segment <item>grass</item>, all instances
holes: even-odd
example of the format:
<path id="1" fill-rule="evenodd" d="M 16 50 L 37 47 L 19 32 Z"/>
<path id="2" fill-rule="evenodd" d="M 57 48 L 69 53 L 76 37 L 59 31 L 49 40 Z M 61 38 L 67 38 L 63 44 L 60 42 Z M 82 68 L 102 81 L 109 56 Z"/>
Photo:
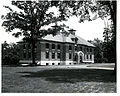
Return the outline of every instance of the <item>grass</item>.
<path id="1" fill-rule="evenodd" d="M 86 67 L 99 67 L 110 68 L 114 68 L 116 66 L 114 65 L 91 65 Z"/>
<path id="2" fill-rule="evenodd" d="M 2 92 L 5 93 L 112 93 L 116 92 L 116 79 L 114 75 L 112 74 L 113 72 L 112 70 L 108 70 L 92 69 L 66 69 L 62 68 L 58 69 L 54 69 L 42 67 L 2 67 Z"/>

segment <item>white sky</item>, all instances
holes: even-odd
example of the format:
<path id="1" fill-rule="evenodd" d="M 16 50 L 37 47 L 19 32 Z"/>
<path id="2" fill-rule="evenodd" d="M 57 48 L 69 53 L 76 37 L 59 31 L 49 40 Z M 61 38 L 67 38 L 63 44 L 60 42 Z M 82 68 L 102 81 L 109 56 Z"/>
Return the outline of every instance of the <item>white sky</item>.
<path id="1" fill-rule="evenodd" d="M 71 17 L 66 24 L 67 25 L 71 28 L 75 29 L 76 31 L 76 35 L 77 35 L 85 39 L 86 40 L 94 40 L 94 38 L 100 38 L 98 39 L 103 40 L 103 33 L 104 25 L 104 21 L 99 18 L 99 19 L 92 21 L 86 21 L 83 23 L 78 23 L 78 17 L 77 19 L 74 15 L 74 17 Z M 12 36 L 11 33 L 8 34 L 1 25 L 3 21 L 0 20 L 0 33 L 1 31 L 0 36 L 0 42 L 2 42 L 7 41 L 8 43 L 13 42 L 19 41 L 21 38 L 19 38 L 19 39 Z M 5 5 L 10 5 L 10 0 L 0 0 L 0 11 L 1 9 L 0 16 L 3 14 L 6 14 L 7 12 L 7 10 L 2 6 Z"/>

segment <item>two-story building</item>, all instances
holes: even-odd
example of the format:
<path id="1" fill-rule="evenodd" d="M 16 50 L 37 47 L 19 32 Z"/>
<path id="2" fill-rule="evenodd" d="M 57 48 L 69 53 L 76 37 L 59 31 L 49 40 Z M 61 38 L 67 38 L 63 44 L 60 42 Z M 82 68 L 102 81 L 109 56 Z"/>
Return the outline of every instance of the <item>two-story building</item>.
<path id="1" fill-rule="evenodd" d="M 55 36 L 51 35 L 48 35 L 41 39 L 36 43 L 35 50 L 35 60 L 38 65 L 70 65 L 74 64 L 89 63 L 94 63 L 94 45 L 93 45 L 80 37 L 73 34 L 65 35 L 61 33 L 59 33 L 59 34 Z M 33 47 L 28 43 L 26 43 L 22 41 L 19 42 L 20 48 L 20 63 L 31 63 L 32 61 L 31 47 Z M 76 44 L 74 38 L 77 38 L 77 42 Z"/>

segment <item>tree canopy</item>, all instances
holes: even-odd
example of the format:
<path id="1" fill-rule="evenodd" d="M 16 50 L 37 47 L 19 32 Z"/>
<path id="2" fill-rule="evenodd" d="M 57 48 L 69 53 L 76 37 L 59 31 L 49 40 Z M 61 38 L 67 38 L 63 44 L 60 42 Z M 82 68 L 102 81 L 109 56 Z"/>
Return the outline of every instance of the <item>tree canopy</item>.
<path id="1" fill-rule="evenodd" d="M 56 31 L 57 32 L 64 29 L 65 25 L 64 24 L 62 28 L 61 25 L 60 25 L 55 28 L 48 28 L 47 30 L 43 29 L 42 28 L 42 27 L 50 24 L 68 20 L 70 16 L 72 16 L 74 15 L 79 18 L 79 21 L 80 23 L 85 21 L 86 20 L 90 21 L 95 20 L 98 18 L 100 18 L 102 19 L 110 17 L 108 20 L 111 20 L 111 26 L 106 28 L 103 34 L 105 39 L 111 41 L 111 44 L 115 47 L 112 47 L 113 52 L 115 53 L 116 45 L 115 41 L 116 35 L 115 37 L 116 31 L 116 1 L 112 1 L 110 0 L 106 1 L 98 0 L 88 0 L 72 1 L 74 0 L 66 1 L 59 1 L 61 0 L 55 1 L 41 1 L 37 0 L 39 1 L 11 1 L 12 5 L 16 6 L 21 11 L 15 11 L 11 8 L 9 6 L 5 6 L 5 8 L 9 9 L 9 11 L 7 14 L 7 15 L 1 17 L 5 20 L 4 21 L 2 25 L 3 26 L 5 27 L 7 32 L 11 32 L 15 29 L 20 29 L 20 32 L 13 33 L 14 36 L 17 37 L 23 35 L 25 40 L 32 44 L 33 52 L 32 50 L 33 56 L 34 59 L 34 47 L 37 40 L 37 38 L 41 38 L 47 35 L 47 34 L 51 34 L 56 35 Z M 49 9 L 52 7 L 56 8 L 58 9 L 58 13 L 57 16 L 53 13 L 55 12 L 49 12 Z M 96 15 L 92 18 L 91 19 L 91 14 L 95 13 L 94 14 Z M 115 54 L 114 55 L 115 57 Z"/>

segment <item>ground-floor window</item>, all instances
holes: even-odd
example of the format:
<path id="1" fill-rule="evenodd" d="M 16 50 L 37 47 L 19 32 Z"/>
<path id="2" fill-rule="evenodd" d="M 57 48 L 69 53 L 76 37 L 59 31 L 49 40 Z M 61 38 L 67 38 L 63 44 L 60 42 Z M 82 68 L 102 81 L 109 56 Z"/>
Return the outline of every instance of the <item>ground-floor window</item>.
<path id="1" fill-rule="evenodd" d="M 52 52 L 52 59 L 55 59 L 55 52 Z"/>
<path id="2" fill-rule="evenodd" d="M 28 52 L 28 58 L 31 58 L 31 52 Z"/>
<path id="3" fill-rule="evenodd" d="M 49 59 L 49 52 L 47 50 L 46 55 L 46 59 Z"/>
<path id="4" fill-rule="evenodd" d="M 72 59 L 72 53 L 69 53 L 69 59 Z"/>
<path id="5" fill-rule="evenodd" d="M 88 55 L 87 54 L 87 59 L 89 59 Z"/>
<path id="6" fill-rule="evenodd" d="M 60 59 L 60 52 L 57 53 L 57 58 Z"/>
<path id="7" fill-rule="evenodd" d="M 92 55 L 90 55 L 90 59 L 92 59 Z"/>
<path id="8" fill-rule="evenodd" d="M 23 56 L 23 58 L 26 58 L 26 53 L 24 51 Z"/>
<path id="9" fill-rule="evenodd" d="M 78 57 L 77 53 L 75 53 L 73 57 L 74 57 L 74 61 L 77 61 Z"/>

